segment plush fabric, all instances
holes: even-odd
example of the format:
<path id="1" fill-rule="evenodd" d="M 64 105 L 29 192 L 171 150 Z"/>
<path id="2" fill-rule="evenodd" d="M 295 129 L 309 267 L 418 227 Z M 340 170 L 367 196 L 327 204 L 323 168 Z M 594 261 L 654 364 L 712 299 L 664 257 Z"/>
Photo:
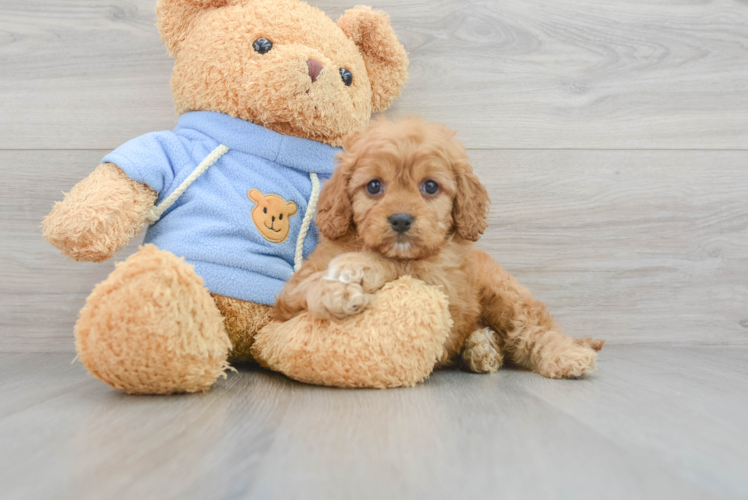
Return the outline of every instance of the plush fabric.
<path id="1" fill-rule="evenodd" d="M 240 300 L 218 295 L 212 295 L 216 305 L 224 318 L 224 326 L 231 343 L 231 349 L 229 353 L 229 362 L 245 362 L 254 361 L 251 350 L 256 334 L 271 321 L 272 315 L 270 306 Z"/>
<path id="2" fill-rule="evenodd" d="M 361 6 L 347 11 L 336 23 L 319 10 L 299 0 L 157 0 L 157 25 L 163 41 L 175 61 L 171 84 L 180 125 L 172 132 L 147 133 L 106 156 L 106 163 L 72 189 L 44 221 L 44 237 L 64 253 L 78 260 L 99 262 L 113 257 L 162 209 L 154 203 L 174 200 L 178 187 L 210 153 L 222 152 L 221 143 L 230 149 L 181 194 L 146 235 L 148 244 L 115 270 L 89 297 L 76 326 L 78 352 L 91 373 L 113 386 L 132 393 L 194 392 L 207 389 L 225 369 L 227 360 L 249 360 L 255 334 L 269 322 L 269 305 L 292 270 L 296 242 L 307 207 L 314 205 L 313 188 L 319 187 L 311 173 L 328 176 L 333 166 L 332 157 L 345 136 L 367 126 L 372 112 L 386 109 L 399 94 L 407 79 L 408 59 L 384 12 Z M 317 229 L 311 225 L 301 253 L 307 256 L 316 244 Z M 256 51 L 253 43 L 261 37 L 271 41 L 270 50 Z M 405 365 L 423 370 L 424 365 L 417 362 Z M 179 259 L 185 255 L 193 266 Z"/>
<path id="3" fill-rule="evenodd" d="M 63 202 L 57 202 L 51 212 L 43 221 L 43 236 L 65 255 L 77 261 L 102 262 L 111 258 L 141 231 L 149 211 L 157 197 L 156 193 L 147 186 L 132 180 L 116 165 L 102 164 L 91 175 L 76 185 L 67 193 Z"/>
<path id="4" fill-rule="evenodd" d="M 181 259 L 152 245 L 146 245 L 136 254 L 116 266 L 115 271 L 103 282 L 96 286 L 80 313 L 75 331 L 77 352 L 86 369 L 97 378 L 128 393 L 160 394 L 203 391 L 209 388 L 228 366 L 226 362 L 227 353 L 231 345 L 224 329 L 223 319 L 212 298 L 190 266 Z"/>
<path id="5" fill-rule="evenodd" d="M 346 387 L 392 388 L 412 386 L 428 377 L 444 350 L 444 344 L 452 327 L 446 296 L 438 289 L 407 277 L 386 284 L 378 294 L 376 302 L 362 313 L 340 321 L 317 319 L 306 313 L 286 322 L 272 322 L 257 335 L 252 351 L 261 364 L 297 380 L 313 384 Z"/>
<path id="6" fill-rule="evenodd" d="M 160 0 L 157 7 L 159 28 L 165 43 L 175 58 L 172 87 L 177 113 L 199 110 L 218 110 L 281 133 L 315 140 L 339 146 L 346 135 L 366 126 L 372 112 L 385 110 L 400 93 L 407 79 L 408 59 L 384 12 L 365 7 L 357 7 L 348 11 L 335 24 L 323 11 L 297 0 Z M 254 51 L 253 42 L 259 38 L 266 38 L 273 43 L 273 49 L 263 55 Z M 316 61 L 324 67 L 313 84 L 308 74 L 308 60 Z M 341 82 L 340 68 L 347 68 L 353 75 L 353 84 L 347 87 Z"/>
<path id="7" fill-rule="evenodd" d="M 296 244 L 312 188 L 309 174 L 313 172 L 328 179 L 334 168 L 334 157 L 340 150 L 320 142 L 283 135 L 246 121 L 217 112 L 191 112 L 181 116 L 175 130 L 151 133 L 129 141 L 104 157 L 103 162 L 116 164 L 133 180 L 147 185 L 159 194 L 157 204 L 172 193 L 205 157 L 222 143 L 230 150 L 195 181 L 146 233 L 145 241 L 186 259 L 205 282 L 210 292 L 260 304 L 272 305 L 276 296 L 293 273 Z M 296 211 L 270 215 L 276 220 L 253 220 L 252 212 L 258 204 L 249 197 L 250 190 L 257 190 L 266 195 L 273 194 L 295 204 Z M 311 226 L 304 240 L 304 257 L 316 247 L 318 236 L 316 227 Z M 272 240 L 273 229 L 289 223 L 284 241 Z"/>

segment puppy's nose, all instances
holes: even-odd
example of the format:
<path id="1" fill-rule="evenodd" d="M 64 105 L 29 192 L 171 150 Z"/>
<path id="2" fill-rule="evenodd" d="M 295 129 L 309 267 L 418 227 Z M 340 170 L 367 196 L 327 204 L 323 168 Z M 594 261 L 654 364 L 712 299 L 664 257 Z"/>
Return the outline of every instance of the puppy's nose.
<path id="1" fill-rule="evenodd" d="M 413 216 L 407 213 L 398 213 L 390 216 L 389 221 L 391 225 L 392 229 L 401 234 L 406 232 L 410 229 L 412 224 L 414 220 Z"/>
<path id="2" fill-rule="evenodd" d="M 320 62 L 314 59 L 308 59 L 307 64 L 308 68 L 308 72 L 313 84 L 317 79 L 324 67 Z"/>

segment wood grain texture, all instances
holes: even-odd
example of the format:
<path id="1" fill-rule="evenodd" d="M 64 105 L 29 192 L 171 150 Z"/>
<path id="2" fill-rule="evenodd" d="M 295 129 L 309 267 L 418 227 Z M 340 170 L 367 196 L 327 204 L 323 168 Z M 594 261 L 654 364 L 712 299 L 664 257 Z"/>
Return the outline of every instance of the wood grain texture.
<path id="1" fill-rule="evenodd" d="M 745 392 L 747 347 L 669 346 L 605 346 L 599 370 L 583 381 L 553 381 L 522 370 L 505 369 L 491 376 L 451 371 L 436 373 L 425 383 L 410 389 L 379 391 L 329 389 L 294 383 L 277 374 L 245 367 L 207 393 L 187 396 L 129 397 L 87 376 L 79 364 L 70 365 L 70 355 L 32 353 L 0 358 L 0 443 L 0 496 L 5 499 L 51 498 L 298 498 L 319 499 L 484 498 L 581 499 L 744 498 L 748 493 L 748 453 L 743 445 L 748 437 L 748 397 Z"/>
<path id="2" fill-rule="evenodd" d="M 412 60 L 410 81 L 392 113 L 420 113 L 432 120 L 445 122 L 463 133 L 467 146 L 474 148 L 722 148 L 743 149 L 748 148 L 748 5 L 744 1 L 628 0 L 487 1 L 483 0 L 382 0 L 373 4 L 387 11 Z M 112 149 L 131 138 L 150 131 L 174 128 L 175 120 L 169 86 L 172 65 L 154 27 L 154 0 L 4 0 L 0 23 L 0 149 Z M 359 0 L 313 2 L 335 18 Z"/>
<path id="3" fill-rule="evenodd" d="M 489 229 L 479 244 L 549 306 L 569 334 L 581 337 L 594 336 L 616 343 L 663 342 L 717 344 L 748 344 L 748 168 L 748 152 L 598 151 L 472 151 L 471 156 L 477 172 L 487 186 L 493 201 Z M 95 168 L 105 151 L 0 151 L 0 173 L 6 182 L 0 186 L 0 265 L 4 278 L 0 283 L 0 351 L 72 351 L 72 332 L 77 313 L 92 288 L 113 270 L 113 262 L 101 264 L 77 263 L 63 257 L 42 239 L 39 223 L 62 193 Z M 136 241 L 117 257 L 122 261 L 138 247 Z"/>
<path id="4" fill-rule="evenodd" d="M 748 181 L 748 152 L 624 151 L 474 151 L 471 157 L 493 200 L 489 229 L 479 244 L 547 304 L 566 330 L 576 336 L 593 336 L 626 343 L 657 341 L 709 343 L 748 343 Z"/>

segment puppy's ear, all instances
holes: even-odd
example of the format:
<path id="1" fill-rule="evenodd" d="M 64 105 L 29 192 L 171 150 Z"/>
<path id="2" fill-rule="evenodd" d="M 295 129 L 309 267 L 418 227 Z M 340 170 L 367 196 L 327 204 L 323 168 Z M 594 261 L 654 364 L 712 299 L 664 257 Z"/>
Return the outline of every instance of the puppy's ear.
<path id="1" fill-rule="evenodd" d="M 158 0 L 156 7 L 157 25 L 162 41 L 167 48 L 169 55 L 176 56 L 180 45 L 187 37 L 196 19 L 206 11 L 219 8 L 228 5 L 233 0 Z"/>
<path id="2" fill-rule="evenodd" d="M 357 45 L 363 57 L 371 84 L 372 94 L 372 106 L 373 112 L 385 111 L 399 95 L 408 78 L 407 70 L 409 63 L 406 51 L 398 40 L 390 24 L 389 16 L 384 12 L 379 10 L 374 10 L 367 6 L 358 6 L 345 12 L 336 23 L 346 35 L 350 39 Z"/>
<path id="3" fill-rule="evenodd" d="M 486 228 L 488 211 L 490 200 L 486 189 L 474 173 L 465 152 L 463 158 L 453 160 L 453 166 L 455 170 L 457 187 L 453 207 L 452 215 L 457 233 L 463 238 L 472 241 L 478 241 Z"/>
<path id="4" fill-rule="evenodd" d="M 350 154 L 344 153 L 338 156 L 338 165 L 329 181 L 326 182 L 320 194 L 315 224 L 323 235 L 330 240 L 335 240 L 340 238 L 348 232 L 352 224 L 353 210 L 348 191 L 348 186 L 353 167 L 354 161 Z"/>

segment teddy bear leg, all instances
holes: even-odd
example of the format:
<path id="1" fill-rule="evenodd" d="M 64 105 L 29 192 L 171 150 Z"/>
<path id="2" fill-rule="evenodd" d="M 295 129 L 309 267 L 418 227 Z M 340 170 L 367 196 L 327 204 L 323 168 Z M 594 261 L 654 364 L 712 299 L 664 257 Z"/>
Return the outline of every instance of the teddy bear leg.
<path id="1" fill-rule="evenodd" d="M 438 289 L 407 276 L 385 285 L 370 306 L 360 314 L 337 320 L 317 318 L 307 311 L 284 322 L 272 321 L 259 332 L 252 347 L 253 356 L 265 367 L 281 372 L 298 381 L 326 386 L 384 388 L 413 386 L 429 376 L 437 362 L 446 356 L 444 345 L 453 325 L 446 296 Z"/>
<path id="2" fill-rule="evenodd" d="M 461 357 L 464 365 L 468 370 L 477 373 L 495 373 L 503 364 L 503 355 L 501 351 L 500 340 L 498 334 L 488 326 L 477 330 L 470 334 L 465 341 Z"/>
<path id="3" fill-rule="evenodd" d="M 216 304 L 224 319 L 224 326 L 232 345 L 229 355 L 230 362 L 242 362 L 255 361 L 250 351 L 256 334 L 272 320 L 271 306 L 241 300 L 216 294 L 212 294 Z"/>
<path id="4" fill-rule="evenodd" d="M 155 394 L 188 393 L 207 390 L 227 368 L 227 354 L 231 347 L 220 311 L 204 285 L 203 281 L 183 259 L 152 245 L 143 245 L 137 253 L 117 265 L 109 277 L 94 288 L 79 316 L 75 329 L 77 352 L 86 369 L 97 378 L 130 394 Z"/>

